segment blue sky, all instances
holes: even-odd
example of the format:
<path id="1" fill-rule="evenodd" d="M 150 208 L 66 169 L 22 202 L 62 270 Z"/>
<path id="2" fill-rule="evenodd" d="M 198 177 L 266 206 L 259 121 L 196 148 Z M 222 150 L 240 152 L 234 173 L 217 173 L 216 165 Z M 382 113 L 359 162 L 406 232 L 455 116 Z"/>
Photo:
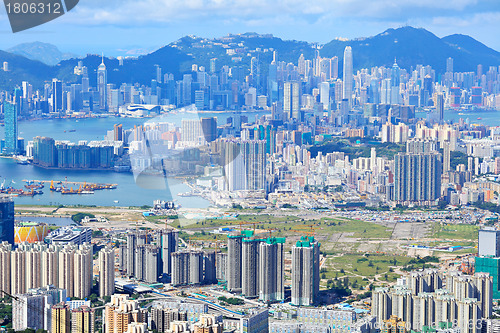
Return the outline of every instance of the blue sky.
<path id="1" fill-rule="evenodd" d="M 12 34 L 4 9 L 0 9 L 0 49 L 6 49 L 19 43 L 37 41 L 52 43 L 64 51 L 80 54 L 104 52 L 108 56 L 134 54 L 156 49 L 186 35 L 197 35 L 203 37 L 217 37 L 232 33 L 254 32 L 271 33 L 280 38 L 325 43 L 336 37 L 353 38 L 375 35 L 387 29 L 408 25 L 426 28 L 440 37 L 455 33 L 467 34 L 495 49 L 500 51 L 500 39 L 496 36 L 500 28 L 500 0 L 332 0 L 119 0 L 80 0 L 78 6 L 67 14 L 42 26 L 23 32 Z"/>

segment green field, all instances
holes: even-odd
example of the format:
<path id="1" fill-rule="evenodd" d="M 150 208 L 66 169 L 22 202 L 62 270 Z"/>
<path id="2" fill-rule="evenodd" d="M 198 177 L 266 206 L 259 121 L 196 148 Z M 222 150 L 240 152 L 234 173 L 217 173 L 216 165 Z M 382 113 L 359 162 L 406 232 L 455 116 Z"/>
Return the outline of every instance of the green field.
<path id="1" fill-rule="evenodd" d="M 332 280 L 348 278 L 352 289 L 362 289 L 371 284 L 376 285 L 383 285 L 387 283 L 395 282 L 400 276 L 397 271 L 412 269 L 417 269 L 430 266 L 433 263 L 425 262 L 429 260 L 421 260 L 405 256 L 394 256 L 382 254 L 367 254 L 363 255 L 351 254 L 345 254 L 337 256 L 327 256 L 326 262 L 321 271 L 321 277 L 324 285 L 326 280 Z"/>
<path id="2" fill-rule="evenodd" d="M 474 225 L 466 225 L 462 224 L 456 225 L 447 225 L 449 224 L 444 225 L 436 224 L 433 229 L 433 238 L 437 238 L 445 240 L 463 240 L 476 241 L 478 237 L 478 233 L 479 227 Z"/>

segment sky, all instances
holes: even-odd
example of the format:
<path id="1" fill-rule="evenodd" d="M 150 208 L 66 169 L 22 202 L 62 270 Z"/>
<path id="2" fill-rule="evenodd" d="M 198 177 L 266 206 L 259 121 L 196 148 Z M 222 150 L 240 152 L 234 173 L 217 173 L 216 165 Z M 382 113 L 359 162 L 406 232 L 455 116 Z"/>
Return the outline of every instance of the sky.
<path id="1" fill-rule="evenodd" d="M 500 0 L 285 0 L 81 0 L 73 10 L 53 21 L 26 31 L 12 34 L 4 8 L 0 8 L 0 49 L 5 49 L 21 43 L 39 41 L 54 44 L 62 51 L 82 55 L 89 53 L 99 54 L 103 53 L 107 56 L 134 55 L 153 51 L 186 35 L 194 35 L 210 38 L 245 32 L 270 33 L 283 39 L 301 40 L 323 44 L 337 37 L 350 39 L 375 35 L 388 29 L 407 25 L 424 28 L 441 37 L 457 33 L 469 35 L 500 52 L 500 39 L 496 34 L 500 29 Z"/>

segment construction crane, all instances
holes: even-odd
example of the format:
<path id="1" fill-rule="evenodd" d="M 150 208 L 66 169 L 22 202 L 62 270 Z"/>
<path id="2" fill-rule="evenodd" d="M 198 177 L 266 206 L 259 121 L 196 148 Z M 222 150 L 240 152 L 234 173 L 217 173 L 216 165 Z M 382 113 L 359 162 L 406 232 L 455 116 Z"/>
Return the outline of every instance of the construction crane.
<path id="1" fill-rule="evenodd" d="M 307 231 L 297 230 L 290 230 L 293 232 L 298 233 L 309 236 L 310 237 L 314 237 L 316 234 L 316 232 L 312 231 L 311 232 Z"/>
<path id="2" fill-rule="evenodd" d="M 313 233 L 316 231 L 314 230 L 323 229 L 317 226 L 319 225 L 313 224 L 309 225 L 300 225 L 296 227 L 298 229 L 309 228 L 311 233 Z"/>

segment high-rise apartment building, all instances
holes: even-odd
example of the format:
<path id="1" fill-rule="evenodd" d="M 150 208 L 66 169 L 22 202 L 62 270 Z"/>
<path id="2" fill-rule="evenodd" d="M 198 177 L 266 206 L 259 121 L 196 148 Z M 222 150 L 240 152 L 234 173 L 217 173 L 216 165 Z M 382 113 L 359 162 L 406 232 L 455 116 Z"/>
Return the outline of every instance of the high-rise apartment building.
<path id="1" fill-rule="evenodd" d="M 284 300 L 284 250 L 285 238 L 276 238 L 272 237 L 260 242 L 259 247 L 259 299 L 264 302 L 269 303 Z"/>
<path id="2" fill-rule="evenodd" d="M 299 306 L 308 306 L 312 305 L 316 302 L 319 295 L 320 267 L 320 244 L 312 237 L 302 237 L 292 248 L 292 281 L 291 288 L 292 292 L 291 299 L 291 304 Z"/>
<path id="3" fill-rule="evenodd" d="M 71 333 L 95 333 L 95 315 L 94 310 L 86 306 L 82 306 L 76 309 L 71 310 Z"/>
<path id="4" fill-rule="evenodd" d="M 55 333 L 71 333 L 71 324 L 70 311 L 69 306 L 63 303 L 58 303 L 60 304 L 53 305 L 51 309 L 51 328 L 50 332 Z"/>
<path id="5" fill-rule="evenodd" d="M 141 323 L 145 322 L 147 318 L 147 310 L 139 307 L 138 301 L 129 299 L 127 295 L 120 294 L 120 295 L 111 295 L 111 301 L 105 306 L 103 322 L 104 322 L 104 333 L 123 333 L 127 332 L 129 324 L 134 322 Z"/>
<path id="6" fill-rule="evenodd" d="M 401 203 L 406 203 L 411 202 L 415 203 L 428 204 L 437 200 L 441 194 L 441 173 L 442 169 L 441 154 L 434 152 L 420 154 L 400 153 L 395 156 L 395 171 L 394 194 L 394 201 Z"/>
<path id="7" fill-rule="evenodd" d="M 115 286 L 114 282 L 115 276 L 115 257 L 114 248 L 106 247 L 100 251 L 98 256 L 99 266 L 99 293 L 100 297 L 111 296 L 114 292 Z"/>
<path id="8" fill-rule="evenodd" d="M 232 292 L 241 292 L 242 284 L 242 246 L 243 236 L 228 236 L 228 243 L 227 266 L 228 268 L 226 272 L 227 285 L 227 289 Z"/>
<path id="9" fill-rule="evenodd" d="M 230 191 L 260 191 L 266 188 L 266 161 L 265 141 L 261 140 L 223 140 L 224 161 L 226 181 L 226 188 Z"/>

